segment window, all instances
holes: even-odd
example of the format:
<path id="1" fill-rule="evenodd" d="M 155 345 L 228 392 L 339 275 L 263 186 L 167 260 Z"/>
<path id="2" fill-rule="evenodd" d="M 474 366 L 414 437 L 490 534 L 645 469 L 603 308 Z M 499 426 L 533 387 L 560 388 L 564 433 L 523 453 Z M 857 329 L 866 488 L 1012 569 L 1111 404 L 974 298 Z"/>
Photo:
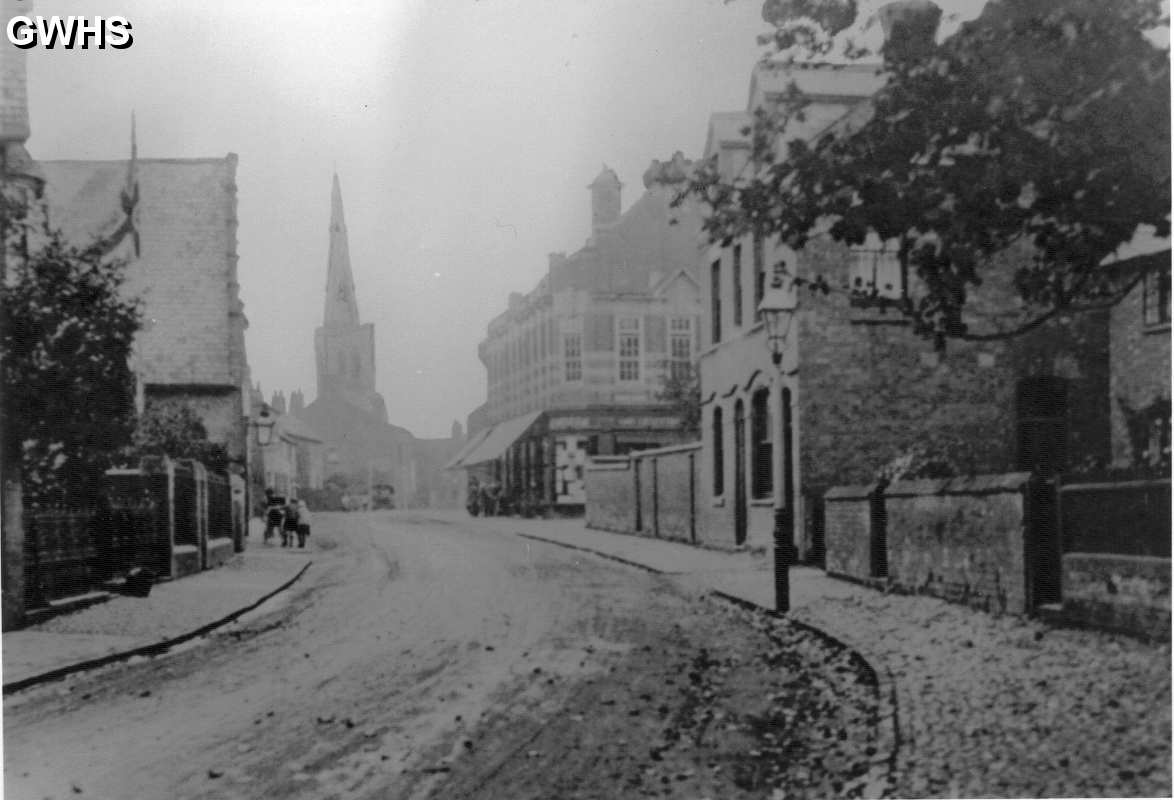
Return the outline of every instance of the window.
<path id="1" fill-rule="evenodd" d="M 722 408 L 714 408 L 712 423 L 713 457 L 713 495 L 717 497 L 724 494 L 724 453 Z"/>
<path id="2" fill-rule="evenodd" d="M 712 331 L 712 343 L 720 343 L 722 337 L 721 302 L 721 262 L 720 258 L 712 263 L 711 268 L 711 309 Z"/>
<path id="3" fill-rule="evenodd" d="M 1149 271 L 1144 278 L 1143 313 L 1143 318 L 1145 326 L 1169 326 L 1171 317 L 1171 271 L 1169 265 Z"/>
<path id="4" fill-rule="evenodd" d="M 732 266 L 733 286 L 733 326 L 741 327 L 743 318 L 742 263 L 742 246 L 738 244 L 733 247 L 733 262 Z"/>
<path id="5" fill-rule="evenodd" d="M 568 382 L 580 381 L 582 377 L 581 342 L 581 333 L 568 333 L 563 335 L 564 365 L 564 380 Z"/>
<path id="6" fill-rule="evenodd" d="M 849 274 L 849 288 L 854 297 L 854 304 L 863 304 L 867 302 L 900 300 L 904 295 L 904 284 L 903 273 L 895 245 L 883 243 L 875 233 L 869 233 L 861 247 L 852 247 Z"/>
<path id="7" fill-rule="evenodd" d="M 772 437 L 769 408 L 769 390 L 764 388 L 757 391 L 752 397 L 751 435 L 754 463 L 752 493 L 753 499 L 764 499 L 773 496 L 772 471 Z"/>
<path id="8" fill-rule="evenodd" d="M 689 376 L 692 366 L 692 339 L 691 320 L 686 317 L 675 317 L 670 319 L 670 377 L 675 380 L 682 380 Z"/>
<path id="9" fill-rule="evenodd" d="M 619 380 L 624 381 L 636 381 L 640 379 L 640 357 L 641 353 L 640 336 L 640 318 L 631 318 L 619 318 L 617 322 L 619 330 Z"/>

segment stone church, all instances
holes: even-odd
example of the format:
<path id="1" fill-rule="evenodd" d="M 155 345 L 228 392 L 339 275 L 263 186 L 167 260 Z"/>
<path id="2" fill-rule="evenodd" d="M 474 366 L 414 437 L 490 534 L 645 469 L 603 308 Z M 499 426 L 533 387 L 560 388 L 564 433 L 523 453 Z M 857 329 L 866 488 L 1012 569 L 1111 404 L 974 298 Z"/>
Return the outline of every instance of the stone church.
<path id="1" fill-rule="evenodd" d="M 315 330 L 317 398 L 305 407 L 291 407 L 290 413 L 307 423 L 324 441 L 327 480 L 336 475 L 346 478 L 351 487 L 364 489 L 379 484 L 394 486 L 397 506 L 405 506 L 416 493 L 417 478 L 414 460 L 414 437 L 407 429 L 389 424 L 385 401 L 376 388 L 374 324 L 361 322 L 351 267 L 340 185 L 336 174 L 333 179 L 326 290 L 322 325 Z"/>

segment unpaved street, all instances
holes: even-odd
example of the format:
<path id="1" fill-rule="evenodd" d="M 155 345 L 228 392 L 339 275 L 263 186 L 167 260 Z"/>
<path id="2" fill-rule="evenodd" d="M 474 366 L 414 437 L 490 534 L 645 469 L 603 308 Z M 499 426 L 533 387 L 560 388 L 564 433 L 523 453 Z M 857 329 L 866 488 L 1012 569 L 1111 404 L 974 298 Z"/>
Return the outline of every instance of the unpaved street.
<path id="1" fill-rule="evenodd" d="M 479 526 L 476 520 L 449 526 L 396 512 L 319 516 L 310 571 L 289 595 L 195 646 L 158 659 L 108 668 L 15 695 L 5 701 L 5 796 L 12 798 L 425 798 L 771 797 L 773 793 L 852 796 L 868 790 L 877 723 L 875 682 L 848 655 L 811 633 L 776 625 L 682 591 L 664 578 Z"/>

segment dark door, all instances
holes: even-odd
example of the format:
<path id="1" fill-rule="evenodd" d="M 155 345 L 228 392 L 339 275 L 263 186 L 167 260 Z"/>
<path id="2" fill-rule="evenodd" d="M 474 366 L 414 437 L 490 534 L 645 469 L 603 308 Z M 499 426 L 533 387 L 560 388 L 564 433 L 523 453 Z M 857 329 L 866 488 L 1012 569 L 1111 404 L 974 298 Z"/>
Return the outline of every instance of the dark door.
<path id="1" fill-rule="evenodd" d="M 743 401 L 739 399 L 735 405 L 735 417 L 734 421 L 735 435 L 735 484 L 734 491 L 735 513 L 735 541 L 739 546 L 745 542 L 747 534 L 746 462 L 746 421 Z"/>

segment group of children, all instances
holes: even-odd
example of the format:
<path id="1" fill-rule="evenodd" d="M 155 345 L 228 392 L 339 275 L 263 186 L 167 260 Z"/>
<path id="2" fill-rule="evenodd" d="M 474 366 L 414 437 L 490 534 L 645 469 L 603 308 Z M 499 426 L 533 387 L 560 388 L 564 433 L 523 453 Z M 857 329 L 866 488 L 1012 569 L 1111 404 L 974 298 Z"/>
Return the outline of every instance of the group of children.
<path id="1" fill-rule="evenodd" d="M 311 518 L 309 508 L 304 500 L 291 497 L 287 501 L 283 498 L 275 495 L 272 489 L 266 489 L 267 508 L 264 540 L 267 544 L 275 531 L 280 533 L 282 547 L 292 547 L 295 535 L 300 549 L 306 547 L 306 539 L 310 536 Z"/>

